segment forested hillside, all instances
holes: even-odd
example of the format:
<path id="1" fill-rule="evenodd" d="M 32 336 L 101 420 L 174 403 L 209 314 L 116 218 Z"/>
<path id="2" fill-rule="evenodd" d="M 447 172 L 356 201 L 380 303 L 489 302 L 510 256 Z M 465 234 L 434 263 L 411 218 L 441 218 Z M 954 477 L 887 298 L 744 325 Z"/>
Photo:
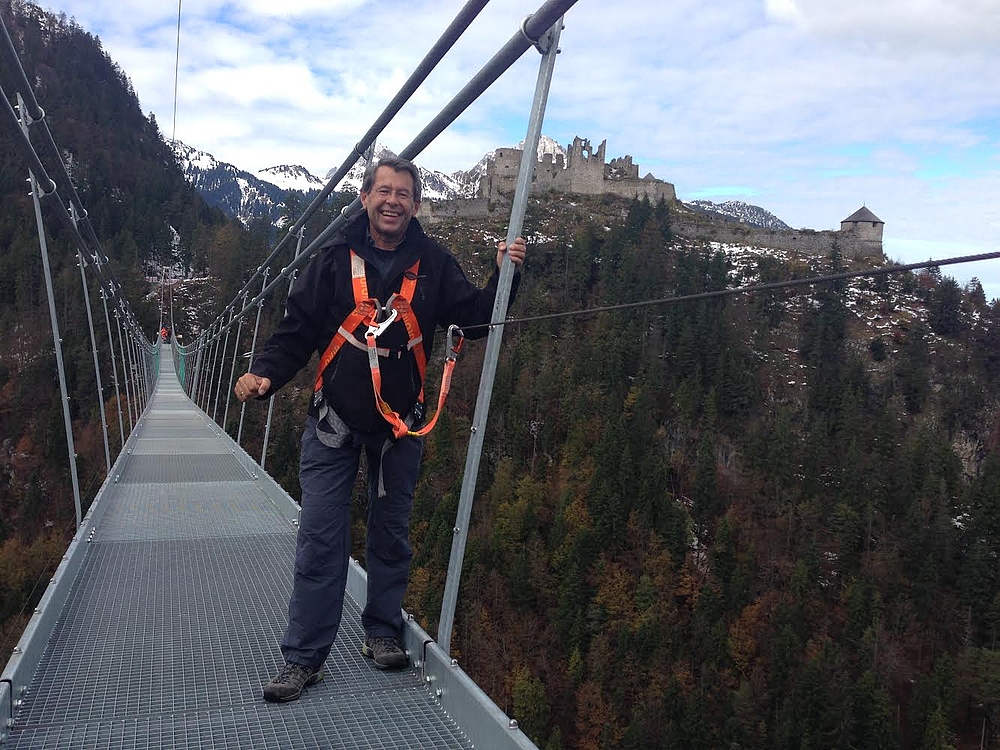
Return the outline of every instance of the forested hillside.
<path id="1" fill-rule="evenodd" d="M 150 340 L 159 325 L 158 295 L 150 293 L 148 276 L 158 277 L 165 265 L 181 275 L 192 268 L 205 269 L 211 248 L 222 235 L 239 244 L 249 244 L 244 232 L 206 205 L 186 182 L 154 121 L 144 116 L 126 75 L 102 50 L 99 40 L 65 17 L 56 17 L 20 0 L 0 0 L 0 12 L 52 131 L 112 270 Z M 27 167 L 12 147 L 14 133 L 6 121 L 0 128 L 0 339 L 0 623 L 0 656 L 6 659 L 38 597 L 71 538 L 75 517 L 52 333 L 34 213 L 27 185 Z M 46 197 L 42 202 L 67 378 L 84 511 L 105 479 L 105 465 L 94 367 L 76 251 Z M 109 361 L 103 375 L 113 455 L 121 448 Z M 107 352 L 107 334 L 96 285 L 90 291 L 99 350 Z M 5 91 L 13 92 L 13 79 L 3 79 Z"/>
<path id="2" fill-rule="evenodd" d="M 987 304 L 977 283 L 965 290 L 934 272 L 818 287 L 810 297 L 770 293 L 509 326 L 493 409 L 489 473 L 484 479 L 466 566 L 457 643 L 463 664 L 543 747 L 606 748 L 912 748 L 977 747 L 984 729 L 995 739 L 1000 689 L 1000 427 L 997 409 L 1000 303 Z M 723 250 L 671 237 L 667 208 L 634 203 L 610 232 L 595 220 L 533 248 L 517 315 L 533 315 L 718 289 L 743 279 L 773 280 L 835 270 L 844 264 L 833 247 L 827 262 L 741 258 L 741 270 Z M 418 504 L 417 561 L 409 604 L 434 626 L 449 546 L 463 455 L 444 430 L 432 438 Z M 454 437 L 463 439 L 469 418 L 456 407 L 449 414 Z M 552 223 L 533 228 L 553 237 Z"/>
<path id="3" fill-rule="evenodd" d="M 615 748 L 997 748 L 1000 695 L 1000 304 L 932 270 L 777 292 L 723 297 L 507 325 L 460 596 L 453 650 L 463 667 L 544 750 Z M 182 310 L 185 339 L 212 320 L 266 254 L 263 231 L 249 234 L 207 208 L 185 182 L 154 122 L 144 118 L 125 77 L 84 29 L 18 2 L 0 1 L 57 140 L 72 160 L 76 184 L 115 268 L 151 337 L 158 323 L 158 291 L 145 278 L 174 265 L 203 277 L 174 283 L 175 310 Z M 18 617 L 65 548 L 73 517 L 51 336 L 25 172 L 0 129 L 0 487 L 0 576 L 7 651 L 24 625 Z M 831 246 L 827 257 L 805 258 L 722 246 L 671 232 L 671 214 L 683 208 L 610 198 L 533 202 L 525 228 L 531 247 L 514 316 L 559 313 L 855 268 Z M 406 605 L 432 634 L 436 631 L 483 348 L 474 343 L 460 362 L 446 412 L 429 438 L 412 521 L 415 558 Z M 104 468 L 79 275 L 74 255 L 52 219 L 50 243 L 66 354 L 82 479 L 89 500 L 103 480 Z M 277 394 L 266 467 L 296 497 L 297 440 L 311 372 Z M 485 279 L 503 226 L 467 223 L 434 225 L 475 279 Z M 251 404 L 243 434 L 248 453 L 259 456 L 266 407 Z M 262 323 L 264 335 L 281 314 L 281 299 L 274 299 Z M 331 206 L 306 231 L 312 237 L 334 213 Z M 361 504 L 354 551 L 364 559 Z M 238 351 L 249 350 L 249 325 Z"/>
<path id="4" fill-rule="evenodd" d="M 1000 302 L 987 303 L 977 281 L 964 288 L 933 269 L 805 288 L 507 325 L 464 573 L 453 649 L 463 666 L 542 748 L 934 748 L 996 746 L 1000 679 L 1000 430 L 996 392 L 1000 370 Z M 572 203 L 534 203 L 525 230 L 533 240 L 515 316 L 543 315 L 854 269 L 832 246 L 828 257 L 796 257 L 672 236 L 667 205 L 576 197 Z M 482 352 L 475 344 L 459 367 L 447 412 L 429 440 L 412 523 L 416 556 L 406 605 L 432 634 L 436 632 Z M 295 493 L 295 440 L 308 393 L 308 373 L 279 395 L 267 468 Z M 501 226 L 461 223 L 433 228 L 463 259 L 472 276 L 484 279 Z M 250 410 L 244 435 L 261 435 L 265 409 Z M 355 555 L 364 556 L 360 494 Z"/>

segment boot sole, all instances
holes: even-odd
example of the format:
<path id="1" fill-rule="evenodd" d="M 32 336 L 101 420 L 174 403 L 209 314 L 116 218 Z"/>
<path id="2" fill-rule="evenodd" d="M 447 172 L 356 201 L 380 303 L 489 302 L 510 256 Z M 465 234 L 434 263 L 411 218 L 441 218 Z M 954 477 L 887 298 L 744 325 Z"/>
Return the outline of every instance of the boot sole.
<path id="1" fill-rule="evenodd" d="M 408 657 L 404 656 L 403 660 L 398 664 L 383 664 L 374 658 L 374 653 L 366 644 L 362 644 L 361 652 L 364 657 L 371 659 L 376 667 L 381 670 L 395 670 L 402 669 L 408 666 Z"/>

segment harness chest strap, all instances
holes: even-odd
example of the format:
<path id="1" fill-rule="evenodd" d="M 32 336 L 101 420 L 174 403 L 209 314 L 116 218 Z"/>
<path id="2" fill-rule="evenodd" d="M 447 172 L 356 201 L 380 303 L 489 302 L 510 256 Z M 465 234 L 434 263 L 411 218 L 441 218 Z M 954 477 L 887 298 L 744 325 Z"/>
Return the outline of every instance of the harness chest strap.
<path id="1" fill-rule="evenodd" d="M 334 335 L 320 359 L 316 378 L 314 384 L 314 395 L 322 391 L 322 375 L 346 341 L 355 340 L 353 333 L 362 323 L 370 324 L 378 312 L 378 301 L 369 297 L 368 292 L 364 261 L 351 250 L 350 255 L 351 259 L 352 287 L 356 307 L 345 319 Z"/>
<path id="2" fill-rule="evenodd" d="M 453 326 L 449 331 L 449 353 L 446 360 L 435 416 L 422 428 L 414 432 L 381 396 L 381 376 L 378 357 L 388 355 L 388 351 L 376 346 L 377 328 L 376 319 L 381 309 L 377 300 L 368 296 L 365 261 L 351 249 L 352 287 L 356 306 L 341 325 L 321 357 L 314 388 L 314 396 L 318 397 L 322 389 L 323 372 L 346 342 L 367 349 L 376 404 L 379 411 L 392 428 L 394 437 L 399 438 L 405 435 L 420 436 L 427 434 L 435 425 L 450 388 L 452 372 L 464 339 L 459 332 L 457 343 L 452 345 Z M 414 353 L 421 385 L 417 403 L 424 403 L 423 385 L 427 364 L 420 327 L 411 305 L 418 278 L 419 259 L 404 274 L 399 292 L 391 296 L 386 308 L 391 309 L 402 319 L 408 335 L 407 349 Z M 365 346 L 359 343 L 353 333 L 362 323 L 368 326 Z"/>

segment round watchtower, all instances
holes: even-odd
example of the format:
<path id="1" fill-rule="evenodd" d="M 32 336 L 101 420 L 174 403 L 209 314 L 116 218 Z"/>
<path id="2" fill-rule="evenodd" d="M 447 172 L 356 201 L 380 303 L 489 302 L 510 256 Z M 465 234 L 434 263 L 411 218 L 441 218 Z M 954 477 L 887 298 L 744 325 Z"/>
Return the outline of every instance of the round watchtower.
<path id="1" fill-rule="evenodd" d="M 853 241 L 847 244 L 857 244 L 859 255 L 868 256 L 881 256 L 883 252 L 882 246 L 884 222 L 864 205 L 841 222 L 841 232 L 850 236 Z"/>

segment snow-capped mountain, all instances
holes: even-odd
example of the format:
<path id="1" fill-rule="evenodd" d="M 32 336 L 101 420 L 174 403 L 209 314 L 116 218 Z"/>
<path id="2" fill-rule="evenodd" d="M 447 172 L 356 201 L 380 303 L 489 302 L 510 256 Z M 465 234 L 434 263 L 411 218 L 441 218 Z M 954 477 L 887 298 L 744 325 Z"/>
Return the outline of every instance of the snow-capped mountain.
<path id="1" fill-rule="evenodd" d="M 538 159 L 542 160 L 544 154 L 550 153 L 554 155 L 562 155 L 565 159 L 566 155 L 566 151 L 564 147 L 552 138 L 542 135 L 540 138 L 537 150 Z M 523 139 L 518 146 L 519 149 L 523 149 L 524 145 Z"/>
<path id="2" fill-rule="evenodd" d="M 716 203 L 706 200 L 693 200 L 683 204 L 693 210 L 718 216 L 752 226 L 770 229 L 788 230 L 790 227 L 773 214 L 765 209 L 758 206 L 735 200 L 726 201 L 722 203 Z"/>
<path id="3" fill-rule="evenodd" d="M 172 146 L 188 181 L 195 185 L 210 204 L 239 219 L 246 225 L 264 216 L 275 224 L 283 214 L 285 196 L 290 190 L 305 194 L 322 189 L 336 170 L 332 169 L 321 179 L 299 165 L 278 165 L 250 173 L 216 159 L 212 155 L 175 141 Z M 447 174 L 417 165 L 421 176 L 423 198 L 429 200 L 449 200 L 475 197 L 482 178 L 500 149 L 494 149 L 484 155 L 471 169 Z M 735 200 L 717 203 L 705 200 L 695 200 L 683 204 L 692 210 L 759 227 L 771 229 L 789 229 L 787 225 L 768 211 L 758 206 Z M 338 191 L 360 192 L 366 163 L 359 160 L 337 186 Z M 542 159 L 545 154 L 566 157 L 566 149 L 552 138 L 541 136 L 537 150 L 538 159 Z M 374 160 L 397 155 L 383 144 L 375 144 Z M 523 141 L 515 147 L 523 149 Z"/>
<path id="4" fill-rule="evenodd" d="M 462 186 L 453 177 L 440 172 L 428 170 L 417 164 L 421 178 L 422 194 L 422 199 L 437 200 L 448 200 L 461 197 L 466 197 L 461 190 Z M 360 192 L 366 167 L 366 162 L 358 161 L 351 169 L 345 177 L 339 184 L 338 189 L 342 190 L 348 188 L 356 192 Z M 376 143 L 373 155 L 373 161 L 398 155 L 382 144 Z M 328 181 L 336 170 L 332 169 L 325 174 Z"/>
<path id="5" fill-rule="evenodd" d="M 172 141 L 172 147 L 186 179 L 196 187 L 209 204 L 240 220 L 245 226 L 262 217 L 266 217 L 273 223 L 279 221 L 284 205 L 284 199 L 289 190 L 303 190 L 297 187 L 284 187 L 227 163 L 219 161 L 212 155 L 193 148 L 179 141 Z M 295 181 L 313 186 L 307 190 L 318 190 L 324 184 L 301 167 L 274 167 L 261 171 L 277 181 Z M 303 178 L 302 172 L 310 178 Z"/>
<path id="6" fill-rule="evenodd" d="M 259 170 L 255 175 L 260 179 L 275 185 L 283 190 L 294 190 L 306 193 L 317 190 L 321 190 L 325 185 L 325 181 L 312 174 L 304 167 L 297 165 L 279 165 Z"/>

